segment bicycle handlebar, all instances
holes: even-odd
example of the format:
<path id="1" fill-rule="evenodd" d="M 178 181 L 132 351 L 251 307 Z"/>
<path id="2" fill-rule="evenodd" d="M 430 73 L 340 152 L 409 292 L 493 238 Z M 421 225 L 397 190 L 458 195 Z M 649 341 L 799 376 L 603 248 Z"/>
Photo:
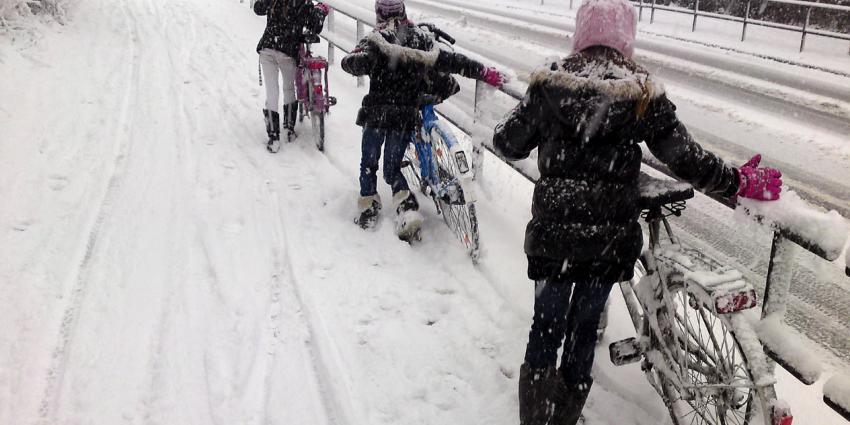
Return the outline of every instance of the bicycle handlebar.
<path id="1" fill-rule="evenodd" d="M 434 34 L 437 41 L 440 41 L 441 38 L 451 45 L 455 45 L 456 41 L 453 37 L 449 35 L 435 25 L 430 23 L 421 23 L 416 26 L 424 28 Z"/>

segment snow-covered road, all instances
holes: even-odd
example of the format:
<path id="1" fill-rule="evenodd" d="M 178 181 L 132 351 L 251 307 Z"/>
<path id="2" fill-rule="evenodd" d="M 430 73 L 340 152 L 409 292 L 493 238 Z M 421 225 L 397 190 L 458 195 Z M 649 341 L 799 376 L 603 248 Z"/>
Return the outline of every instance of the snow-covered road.
<path id="1" fill-rule="evenodd" d="M 68 26 L 47 28 L 37 47 L 18 51 L 0 39 L 0 200 L 0 412 L 1 424 L 343 424 L 516 424 L 516 381 L 530 317 L 532 287 L 525 277 L 522 235 L 529 213 L 531 185 L 498 161 L 488 159 L 479 210 L 484 251 L 480 266 L 473 267 L 433 210 L 427 210 L 426 241 L 412 248 L 396 240 L 386 219 L 375 233 L 364 233 L 352 224 L 360 135 L 352 120 L 362 93 L 338 68 L 332 69 L 332 91 L 341 99 L 329 119 L 327 153 L 323 156 L 312 147 L 306 125 L 301 140 L 270 156 L 263 147 L 262 92 L 256 85 L 256 43 L 264 22 L 242 4 L 228 0 L 127 1 L 80 0 Z M 608 342 L 631 334 L 621 304 L 615 302 L 611 326 L 602 345 L 588 415 L 590 424 L 652 424 L 669 422 L 663 405 L 644 381 L 638 366 L 615 368 L 606 360 Z M 782 374 L 779 392 L 789 397 L 803 423 L 842 424 L 842 420 L 820 403 L 818 390 L 805 390 Z"/>

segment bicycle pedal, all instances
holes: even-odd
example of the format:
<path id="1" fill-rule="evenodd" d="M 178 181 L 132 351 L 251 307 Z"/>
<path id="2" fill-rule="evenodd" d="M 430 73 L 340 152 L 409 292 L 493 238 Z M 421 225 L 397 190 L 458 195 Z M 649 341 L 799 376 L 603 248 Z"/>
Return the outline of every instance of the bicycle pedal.
<path id="1" fill-rule="evenodd" d="M 609 344 L 609 350 L 610 358 L 613 364 L 619 366 L 630 364 L 640 361 L 643 357 L 643 352 L 636 338 L 632 337 Z"/>

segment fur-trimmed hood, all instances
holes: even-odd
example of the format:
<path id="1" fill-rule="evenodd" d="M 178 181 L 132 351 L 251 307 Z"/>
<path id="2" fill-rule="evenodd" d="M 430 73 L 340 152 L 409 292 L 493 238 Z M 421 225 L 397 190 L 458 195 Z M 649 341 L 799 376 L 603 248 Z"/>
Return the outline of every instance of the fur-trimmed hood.
<path id="1" fill-rule="evenodd" d="M 624 58 L 620 61 L 616 61 L 599 58 L 593 58 L 578 54 L 569 57 L 560 63 L 553 63 L 547 67 L 536 70 L 531 74 L 530 85 L 550 85 L 563 88 L 572 92 L 593 92 L 608 97 L 612 102 L 623 101 L 636 101 L 646 98 L 655 99 L 666 93 L 663 85 L 655 80 L 647 71 L 638 65 Z"/>
<path id="2" fill-rule="evenodd" d="M 429 67 L 433 67 L 439 55 L 439 49 L 434 42 L 429 43 L 424 41 L 427 36 L 420 30 L 411 24 L 407 29 L 411 33 L 407 36 L 419 38 L 415 43 L 420 44 L 429 44 L 430 49 L 425 50 L 409 47 L 394 43 L 396 36 L 395 32 L 390 30 L 373 31 L 366 36 L 366 40 L 372 47 L 376 48 L 384 55 L 388 58 L 390 63 L 419 64 Z"/>
<path id="3" fill-rule="evenodd" d="M 585 143 L 614 134 L 619 134 L 642 119 L 650 105 L 665 94 L 663 85 L 655 81 L 649 72 L 612 49 L 600 48 L 589 54 L 581 53 L 570 56 L 559 63 L 553 63 L 550 67 L 538 70 L 531 75 L 529 91 L 540 96 L 548 107 L 549 117 L 563 123 L 565 128 L 574 129 Z"/>

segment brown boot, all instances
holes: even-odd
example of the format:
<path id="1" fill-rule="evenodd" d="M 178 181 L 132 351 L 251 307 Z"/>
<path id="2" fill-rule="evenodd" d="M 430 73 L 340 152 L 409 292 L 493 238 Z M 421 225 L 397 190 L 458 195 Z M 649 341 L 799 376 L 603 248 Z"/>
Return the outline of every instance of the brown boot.
<path id="1" fill-rule="evenodd" d="M 552 415 L 552 406 L 549 401 L 557 371 L 553 368 L 534 369 L 527 364 L 523 364 L 520 369 L 519 386 L 519 407 L 520 425 L 545 425 L 550 423 L 550 419 Z"/>

